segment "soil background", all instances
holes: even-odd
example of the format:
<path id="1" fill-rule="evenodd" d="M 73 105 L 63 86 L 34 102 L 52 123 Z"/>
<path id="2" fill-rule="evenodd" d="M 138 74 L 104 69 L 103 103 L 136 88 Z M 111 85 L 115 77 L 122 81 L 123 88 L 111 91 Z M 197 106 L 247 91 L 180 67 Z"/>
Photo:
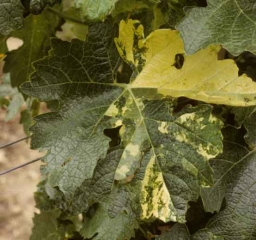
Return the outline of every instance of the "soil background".
<path id="1" fill-rule="evenodd" d="M 0 240 L 28 240 L 30 237 L 31 231 L 33 224 L 33 216 L 36 211 L 35 205 L 33 197 L 33 192 L 35 192 L 37 183 L 40 181 L 40 173 L 39 169 L 42 162 L 39 161 L 27 166 L 4 175 L 0 175 Z M 0 149 L 0 172 L 13 167 L 42 156 L 43 154 L 34 150 L 30 150 L 30 145 L 28 141 L 24 141 L 2 149 Z M 17 116 L 12 120 L 8 122 L 3 121 L 6 113 L 5 110 L 0 108 L 0 146 L 7 143 L 12 142 L 21 138 L 25 137 L 22 125 L 19 124 L 19 116 Z M 14 40 L 10 43 L 14 49 L 20 43 Z M 0 79 L 1 75 L 2 64 L 0 61 Z"/>
<path id="2" fill-rule="evenodd" d="M 39 161 L 20 169 L 16 170 L 5 175 L 0 176 L 0 240 L 28 240 L 30 236 L 32 227 L 33 226 L 32 221 L 35 210 L 36 211 L 33 197 L 33 193 L 36 189 L 36 186 L 40 179 L 40 173 L 39 169 L 41 164 Z M 29 149 L 29 142 L 23 141 L 12 146 L 0 149 L 0 172 L 10 168 L 41 156 L 43 155 Z M 19 115 L 13 120 L 7 123 L 3 119 L 5 115 L 3 110 L 0 110 L 0 145 L 8 143 L 24 137 L 23 127 L 19 123 Z"/>

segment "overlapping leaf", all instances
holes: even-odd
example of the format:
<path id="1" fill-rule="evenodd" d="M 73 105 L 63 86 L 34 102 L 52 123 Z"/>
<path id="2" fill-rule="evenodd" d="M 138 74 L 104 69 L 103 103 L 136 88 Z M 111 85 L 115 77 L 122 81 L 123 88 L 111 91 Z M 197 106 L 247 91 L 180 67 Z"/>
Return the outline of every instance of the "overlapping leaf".
<path id="1" fill-rule="evenodd" d="M 156 240 L 190 240 L 190 235 L 186 226 L 186 225 L 181 224 L 177 223 L 172 227 L 170 231 L 166 232 L 164 232 L 161 236 L 157 237 L 156 236 Z"/>
<path id="2" fill-rule="evenodd" d="M 21 106 L 23 105 L 24 101 L 22 94 L 19 92 L 17 88 L 12 88 L 10 84 L 10 76 L 9 74 L 5 74 L 2 79 L 2 83 L 0 85 L 0 107 L 3 106 L 7 107 L 7 113 L 5 117 L 5 121 L 8 121 L 15 117 L 16 115 L 19 111 Z"/>
<path id="3" fill-rule="evenodd" d="M 229 169 L 230 173 L 232 176 L 228 182 L 228 186 L 227 191 L 225 196 L 226 200 L 226 206 L 224 210 L 220 212 L 210 220 L 206 227 L 206 230 L 202 231 L 195 235 L 193 239 L 197 240 L 202 239 L 202 235 L 204 235 L 203 239 L 208 240 L 213 239 L 237 240 L 244 239 L 255 239 L 255 219 L 256 215 L 255 206 L 255 201 L 256 189 L 255 182 L 256 170 L 255 151 L 253 151 L 240 160 L 234 167 Z M 215 238 L 212 236 L 216 236 Z"/>
<path id="4" fill-rule="evenodd" d="M 214 171 L 214 185 L 209 188 L 201 188 L 201 196 L 204 206 L 205 211 L 214 213 L 215 212 L 219 212 L 229 184 L 233 177 L 231 169 L 238 163 L 239 163 L 248 152 L 245 148 L 238 144 L 226 142 L 224 144 L 224 149 L 223 153 L 216 158 L 211 161 L 211 165 Z"/>
<path id="5" fill-rule="evenodd" d="M 181 32 L 181 35 L 184 41 L 186 53 L 192 54 L 201 49 L 206 47 L 210 44 L 220 44 L 231 53 L 234 55 L 238 55 L 244 51 L 250 51 L 256 54 L 256 44 L 254 40 L 256 28 L 256 18 L 255 14 L 256 6 L 254 1 L 248 0 L 207 0 L 208 6 L 205 8 L 194 8 L 189 11 L 186 17 L 177 27 Z"/>
<path id="6" fill-rule="evenodd" d="M 48 210 L 50 211 L 45 211 L 39 214 L 36 214 L 33 220 L 34 224 L 34 228 L 32 230 L 32 234 L 30 238 L 32 240 L 36 240 L 40 239 L 45 240 L 49 239 L 56 240 L 60 240 L 64 238 L 65 236 L 65 230 L 63 226 L 59 226 L 58 220 L 57 220 L 61 213 L 61 211 L 59 210 Z M 51 222 L 51 224 L 49 224 L 49 219 Z"/>
<path id="7" fill-rule="evenodd" d="M 85 1 L 79 0 L 75 0 L 75 7 L 79 8 L 80 9 L 81 15 L 85 20 L 91 20 L 93 21 L 102 20 L 104 19 L 111 13 L 115 6 L 115 3 L 119 0 L 103 0 L 105 1 L 99 0 L 83 0 Z"/>
<path id="8" fill-rule="evenodd" d="M 247 134 L 245 136 L 245 140 L 251 149 L 255 149 L 256 145 L 256 136 L 255 123 L 256 115 L 255 110 L 254 108 L 251 112 L 251 114 L 246 119 L 244 123 L 244 125 L 247 131 Z"/>
<path id="9" fill-rule="evenodd" d="M 110 22 L 91 25 L 89 29 L 87 43 L 74 39 L 71 43 L 53 39 L 52 48 L 48 57 L 34 64 L 36 71 L 31 77 L 31 81 L 22 85 L 23 91 L 44 101 L 59 100 L 59 111 L 41 115 L 36 118 L 36 123 L 31 129 L 33 133 L 32 147 L 49 150 L 43 161 L 47 163 L 43 171 L 48 176 L 52 187 L 58 186 L 65 196 L 71 199 L 86 181 L 90 181 L 101 162 L 106 157 L 110 140 L 104 133 L 106 129 L 119 129 L 121 151 L 121 156 L 113 155 L 116 164 L 120 161 L 116 175 L 116 179 L 120 181 L 131 181 L 134 175 L 140 174 L 136 179 L 137 185 L 141 193 L 139 198 L 140 210 L 139 217 L 144 220 L 151 220 L 158 218 L 164 221 L 175 221 L 184 222 L 188 201 L 197 199 L 200 185 L 208 186 L 212 183 L 212 171 L 207 161 L 222 151 L 222 137 L 220 131 L 222 123 L 211 114 L 212 107 L 208 105 L 201 105 L 195 108 L 188 106 L 176 115 L 173 111 L 173 99 L 159 95 L 158 99 L 151 99 L 150 95 L 155 95 L 158 89 L 148 89 L 148 85 L 137 87 L 136 79 L 129 84 L 117 83 L 116 72 L 120 70 L 120 63 L 118 54 L 113 41 L 115 30 Z M 140 77 L 144 70 L 140 73 L 154 50 L 154 55 L 159 54 L 158 42 L 162 40 L 166 30 L 155 32 L 156 41 L 149 44 L 150 48 L 143 48 L 142 51 L 133 53 L 140 60 L 138 65 L 134 67 L 134 75 Z M 104 182 L 108 183 L 108 192 L 114 181 L 112 172 L 103 176 Z M 136 49 L 140 50 L 140 42 Z M 99 192 L 98 199 L 103 193 Z"/>
<path id="10" fill-rule="evenodd" d="M 59 112 L 45 114 L 36 119 L 37 123 L 32 129 L 34 133 L 34 138 L 32 144 L 32 148 L 39 148 L 50 149 L 45 159 L 48 163 L 44 173 L 49 173 L 56 179 L 51 181 L 60 186 L 61 190 L 68 195 L 72 195 L 85 179 L 90 179 L 99 158 L 104 158 L 109 144 L 109 138 L 103 134 L 103 130 L 107 125 L 105 113 L 111 104 L 120 96 L 122 89 L 107 83 L 113 81 L 114 67 L 118 56 L 113 49 L 113 44 L 111 41 L 111 24 L 107 28 L 100 24 L 96 25 L 91 29 L 88 40 L 88 44 L 75 39 L 70 43 L 61 41 L 56 39 L 52 41 L 53 47 L 51 56 L 47 59 L 36 63 L 37 72 L 33 74 L 31 83 L 27 83 L 24 88 L 26 93 L 30 93 L 46 101 L 58 99 L 62 106 Z M 100 83 L 106 81 L 105 85 Z M 65 101 L 65 105 L 61 104 Z"/>
<path id="11" fill-rule="evenodd" d="M 0 3 L 0 34 L 7 35 L 11 33 L 14 30 L 20 29 L 23 25 L 23 8 L 22 4 L 20 0 L 1 0 Z"/>
<path id="12" fill-rule="evenodd" d="M 33 14 L 38 15 L 36 14 L 41 14 L 46 6 L 49 5 L 51 6 L 55 4 L 56 3 L 60 2 L 60 0 L 31 0 L 29 4 L 29 11 Z"/>
<path id="13" fill-rule="evenodd" d="M 211 46 L 204 50 L 202 50 L 192 56 L 184 56 L 184 62 L 179 60 L 184 53 L 183 44 L 179 36 L 178 32 L 167 30 L 156 30 L 145 39 L 143 39 L 143 35 L 139 37 L 137 36 L 139 27 L 135 20 L 132 24 L 129 20 L 127 23 L 121 23 L 120 32 L 126 32 L 130 34 L 134 34 L 138 40 L 134 41 L 133 38 L 127 37 L 126 39 L 122 38 L 116 40 L 121 57 L 125 55 L 124 59 L 130 64 L 138 68 L 144 67 L 133 83 L 131 88 L 144 88 L 155 89 L 156 95 L 151 98 L 158 97 L 157 93 L 164 96 L 178 97 L 182 96 L 210 103 L 223 104 L 237 106 L 247 106 L 256 104 L 256 83 L 248 77 L 244 75 L 238 77 L 237 74 L 238 69 L 232 60 L 226 60 L 218 61 L 218 53 L 221 46 Z M 129 49 L 134 49 L 133 54 Z"/>
<path id="14" fill-rule="evenodd" d="M 29 76 L 33 70 L 32 66 L 32 62 L 44 56 L 49 47 L 50 43 L 50 37 L 53 37 L 55 35 L 55 31 L 59 24 L 60 19 L 54 15 L 48 12 L 45 12 L 40 15 L 36 16 L 30 15 L 25 19 L 24 26 L 21 30 L 13 32 L 12 36 L 23 40 L 23 45 L 16 50 L 11 51 L 7 53 L 7 57 L 5 59 L 4 72 L 11 72 L 11 80 L 12 86 L 18 86 L 22 83 L 29 80 Z"/>
<path id="15" fill-rule="evenodd" d="M 98 232 L 94 239 L 97 240 L 103 240 L 116 239 L 114 240 L 130 239 L 135 236 L 134 229 L 139 227 L 138 221 L 134 217 L 129 215 L 125 213 L 120 213 L 114 218 L 109 218 L 107 210 L 108 206 L 106 203 L 99 206 L 95 215 L 91 218 L 86 218 L 83 224 L 83 227 L 80 232 L 84 238 L 89 238 L 93 237 Z"/>

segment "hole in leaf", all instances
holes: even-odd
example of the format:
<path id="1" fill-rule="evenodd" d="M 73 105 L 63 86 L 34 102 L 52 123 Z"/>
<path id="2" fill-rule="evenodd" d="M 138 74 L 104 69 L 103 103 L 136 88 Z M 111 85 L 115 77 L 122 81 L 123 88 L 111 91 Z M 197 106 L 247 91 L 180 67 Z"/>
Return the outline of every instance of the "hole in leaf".
<path id="1" fill-rule="evenodd" d="M 22 40 L 18 38 L 11 37 L 7 39 L 6 43 L 9 51 L 15 50 L 22 46 L 23 44 L 23 40 Z"/>
<path id="2" fill-rule="evenodd" d="M 200 7 L 206 7 L 207 5 L 207 1 L 205 0 L 196 0 L 196 5 Z"/>
<path id="3" fill-rule="evenodd" d="M 178 69 L 181 69 L 184 63 L 185 59 L 184 60 L 184 55 L 179 53 L 180 54 L 176 54 L 175 56 L 175 60 L 174 58 L 175 62 L 173 65 L 174 66 Z"/>
<path id="4" fill-rule="evenodd" d="M 132 70 L 129 65 L 125 62 L 123 61 L 118 70 L 116 76 L 117 83 L 122 83 L 129 84 L 130 82 L 130 78 L 132 74 Z"/>
<path id="5" fill-rule="evenodd" d="M 238 68 L 239 68 L 238 75 L 239 76 L 243 75 L 241 74 L 245 74 L 249 77 L 252 78 L 253 81 L 256 81 L 256 55 L 253 54 L 253 53 L 246 51 L 245 51 L 238 56 L 234 58 L 234 59 L 236 63 Z"/>
<path id="6" fill-rule="evenodd" d="M 240 75 L 245 74 L 249 77 L 254 81 L 256 81 L 256 55 L 253 54 L 253 53 L 246 51 L 237 56 L 234 56 L 231 54 L 226 50 L 222 48 L 219 52 L 218 55 L 218 60 L 229 59 L 230 59 L 234 60 L 239 70 L 238 71 L 238 76 L 242 76 Z"/>
<path id="7" fill-rule="evenodd" d="M 176 104 L 173 109 L 173 113 L 177 113 L 181 111 L 184 107 L 190 104 L 190 105 L 195 106 L 199 103 L 195 100 L 183 97 L 179 97 L 181 98 L 178 98 Z"/>
<path id="8" fill-rule="evenodd" d="M 210 218 L 211 218 L 216 214 L 209 213 L 204 211 L 203 204 L 201 198 L 200 198 L 196 201 L 198 202 L 189 202 L 190 207 L 187 212 L 186 217 L 187 222 L 187 226 L 191 234 L 193 234 L 199 230 L 199 229 L 203 229 L 206 225 Z"/>
<path id="9" fill-rule="evenodd" d="M 105 135 L 111 139 L 110 143 L 109 144 L 110 147 L 114 147 L 120 144 L 121 140 L 119 133 L 119 131 L 122 126 L 117 126 L 119 127 L 109 129 L 105 129 L 104 132 Z"/>

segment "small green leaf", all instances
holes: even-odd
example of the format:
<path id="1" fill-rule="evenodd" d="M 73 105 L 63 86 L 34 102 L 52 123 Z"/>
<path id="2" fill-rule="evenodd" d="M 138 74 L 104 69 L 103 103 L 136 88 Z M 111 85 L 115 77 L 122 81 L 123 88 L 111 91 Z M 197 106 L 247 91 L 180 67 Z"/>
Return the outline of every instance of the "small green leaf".
<path id="1" fill-rule="evenodd" d="M 24 99 L 21 93 L 17 92 L 19 91 L 17 90 L 16 94 L 12 96 L 10 103 L 8 106 L 7 111 L 7 115 L 5 117 L 5 121 L 8 121 L 12 119 L 19 113 L 20 109 L 24 102 Z"/>
<path id="2" fill-rule="evenodd" d="M 244 138 L 245 138 L 245 140 L 251 149 L 255 149 L 256 147 L 256 131 L 255 126 L 256 114 L 255 109 L 254 109 L 245 121 L 244 124 L 245 129 L 246 127 L 247 133 Z"/>
<path id="3" fill-rule="evenodd" d="M 227 186 L 227 190 L 225 195 L 226 201 L 226 206 L 224 210 L 220 212 L 211 219 L 207 225 L 205 232 L 209 234 L 211 233 L 216 236 L 220 237 L 216 239 L 235 240 L 246 239 L 250 239 L 254 238 L 256 229 L 255 224 L 256 210 L 255 206 L 256 178 L 256 154 L 254 150 L 247 155 L 239 160 L 233 167 L 229 169 L 231 178 L 229 180 Z M 195 240 L 202 238 L 197 238 L 195 233 Z"/>
<path id="4" fill-rule="evenodd" d="M 194 8 L 188 11 L 186 18 L 178 25 L 177 29 L 179 30 L 184 41 L 186 54 L 192 54 L 203 48 L 205 48 L 211 44 L 220 44 L 232 54 L 234 55 L 238 55 L 244 51 L 249 51 L 256 54 L 256 44 L 253 40 L 254 36 L 256 20 L 255 12 L 256 8 L 254 1 L 248 0 L 208 0 L 207 2 L 208 6 L 204 8 Z"/>
<path id="5" fill-rule="evenodd" d="M 0 0 L 0 34 L 7 35 L 8 35 L 14 30 L 20 29 L 23 25 L 23 10 L 24 10 L 20 0 Z"/>
<path id="6" fill-rule="evenodd" d="M 235 116 L 236 125 L 237 127 L 241 127 L 243 125 L 247 118 L 249 118 L 256 110 L 255 106 L 251 106 L 249 107 L 237 107 L 232 109 L 231 111 Z"/>
<path id="7" fill-rule="evenodd" d="M 12 88 L 10 84 L 10 74 L 5 74 L 3 78 L 3 82 L 4 83 L 0 84 L 0 103 L 1 101 L 4 105 L 6 103 L 5 98 L 6 100 L 8 99 L 7 113 L 5 117 L 5 121 L 8 121 L 12 119 L 17 115 L 20 110 L 20 109 L 24 102 L 24 99 L 22 95 L 18 90 L 17 88 Z M 0 104 L 1 106 L 1 102 Z"/>
<path id="8" fill-rule="evenodd" d="M 31 13 L 37 15 L 37 14 L 41 14 L 45 7 L 48 5 L 52 6 L 53 5 L 56 3 L 60 2 L 60 0 L 31 0 L 30 3 L 29 9 Z"/>
<path id="9" fill-rule="evenodd" d="M 91 218 L 85 218 L 82 229 L 80 231 L 81 235 L 85 238 L 92 238 L 97 232 L 97 235 L 93 238 L 96 240 L 118 240 L 129 239 L 135 236 L 134 229 L 138 228 L 139 226 L 138 222 L 135 217 L 121 211 L 115 218 L 110 218 L 108 215 L 108 204 L 102 204 L 97 207 L 95 215 Z"/>
<path id="10" fill-rule="evenodd" d="M 32 63 L 37 60 L 45 54 L 50 44 L 50 37 L 54 37 L 56 28 L 59 24 L 60 19 L 54 15 L 48 12 L 45 12 L 40 15 L 36 16 L 31 15 L 26 18 L 23 29 L 13 32 L 12 37 L 20 38 L 23 42 L 23 44 L 19 49 L 8 52 L 5 59 L 4 72 L 11 72 L 11 82 L 12 86 L 18 86 L 22 83 L 29 80 L 29 75 L 33 72 Z"/>
<path id="11" fill-rule="evenodd" d="M 32 230 L 32 234 L 30 238 L 30 240 L 39 240 L 37 239 L 44 240 L 63 240 L 65 236 L 65 229 L 61 226 L 59 226 L 58 220 L 57 220 L 61 213 L 61 211 L 59 210 L 51 210 L 47 211 L 44 211 L 39 214 L 35 214 L 33 221 L 34 222 L 34 226 Z"/>
<path id="12" fill-rule="evenodd" d="M 115 6 L 115 3 L 119 0 L 75 0 L 75 7 L 80 9 L 81 17 L 86 20 L 97 21 L 105 19 L 113 10 Z"/>
<path id="13" fill-rule="evenodd" d="M 158 236 L 154 239 L 159 240 L 190 240 L 190 235 L 186 226 L 187 225 L 180 224 L 178 223 L 171 227 L 170 231 L 168 231 L 164 232 L 161 236 Z"/>
<path id="14" fill-rule="evenodd" d="M 222 154 L 215 158 L 211 160 L 211 166 L 214 172 L 214 182 L 213 186 L 206 188 L 202 187 L 201 192 L 201 196 L 203 203 L 205 211 L 213 213 L 215 212 L 219 212 L 228 187 L 227 185 L 232 179 L 232 169 L 248 152 L 245 147 L 235 143 L 228 142 L 224 142 L 224 149 Z M 229 131 L 231 134 L 231 129 Z"/>

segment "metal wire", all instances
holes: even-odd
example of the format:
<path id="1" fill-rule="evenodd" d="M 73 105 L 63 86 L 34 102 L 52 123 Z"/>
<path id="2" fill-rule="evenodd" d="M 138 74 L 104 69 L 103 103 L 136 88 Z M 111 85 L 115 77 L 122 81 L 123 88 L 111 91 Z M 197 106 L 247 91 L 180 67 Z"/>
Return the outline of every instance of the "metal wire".
<path id="1" fill-rule="evenodd" d="M 12 168 L 4 171 L 0 172 L 0 176 L 8 173 L 23 167 L 33 163 L 40 160 L 41 158 L 42 157 L 38 158 L 37 158 L 28 162 L 25 163 Z"/>
<path id="2" fill-rule="evenodd" d="M 31 137 L 29 136 L 22 138 L 13 142 L 5 144 L 1 146 L 0 145 L 0 149 L 10 146 L 22 141 L 27 139 Z"/>

